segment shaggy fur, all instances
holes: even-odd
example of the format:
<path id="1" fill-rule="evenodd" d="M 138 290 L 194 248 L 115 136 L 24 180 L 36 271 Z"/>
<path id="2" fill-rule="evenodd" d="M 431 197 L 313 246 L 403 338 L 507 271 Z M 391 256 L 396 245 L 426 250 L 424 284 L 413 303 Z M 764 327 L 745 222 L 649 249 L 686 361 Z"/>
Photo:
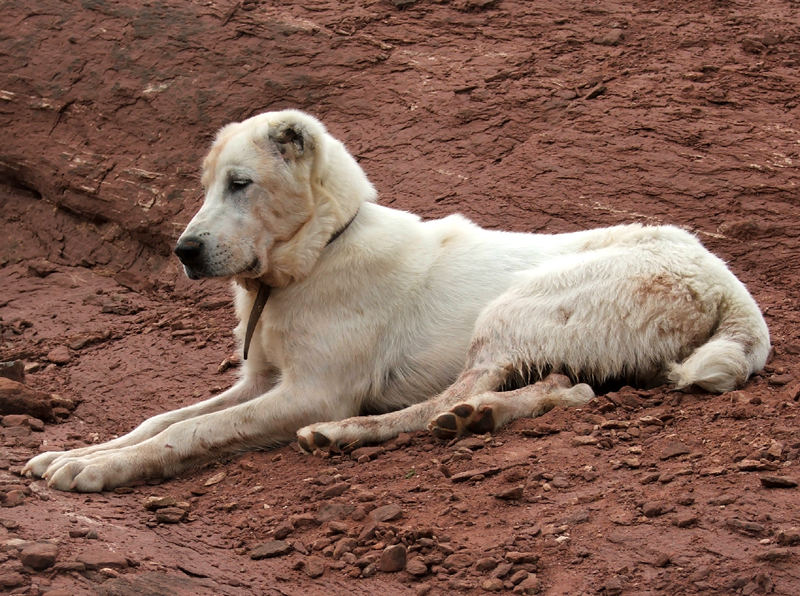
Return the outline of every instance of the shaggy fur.
<path id="1" fill-rule="evenodd" d="M 293 110 L 263 114 L 221 129 L 203 165 L 204 202 L 175 248 L 190 278 L 216 277 L 233 279 L 240 344 L 258 287 L 265 283 L 273 290 L 255 329 L 239 382 L 226 392 L 204 402 L 151 418 L 123 437 L 83 449 L 39 454 L 24 470 L 63 490 L 97 491 L 153 477 L 166 477 L 219 454 L 275 445 L 297 438 L 304 449 L 343 448 L 426 427 L 446 439 L 464 432 L 488 432 L 517 417 L 537 415 L 557 405 L 581 405 L 594 395 L 590 386 L 617 379 L 650 385 L 668 382 L 679 388 L 695 385 L 716 393 L 734 389 L 765 364 L 769 348 L 768 330 L 755 301 L 722 261 L 705 250 L 695 237 L 679 228 L 630 225 L 558 235 L 536 235 L 484 230 L 459 215 L 424 223 L 416 215 L 376 205 L 374 189 L 351 155 L 316 119 Z"/>

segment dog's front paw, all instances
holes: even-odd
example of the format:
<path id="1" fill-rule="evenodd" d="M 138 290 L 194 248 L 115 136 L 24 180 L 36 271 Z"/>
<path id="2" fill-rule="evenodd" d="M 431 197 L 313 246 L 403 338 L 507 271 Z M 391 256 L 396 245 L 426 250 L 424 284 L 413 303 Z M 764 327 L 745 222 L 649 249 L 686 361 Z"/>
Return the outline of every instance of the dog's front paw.
<path id="1" fill-rule="evenodd" d="M 429 431 L 436 437 L 443 440 L 449 440 L 467 433 L 483 434 L 494 430 L 496 425 L 492 409 L 490 405 L 480 405 L 476 407 L 468 402 L 457 405 L 450 410 L 439 415 L 428 424 Z"/>
<path id="2" fill-rule="evenodd" d="M 301 428 L 297 433 L 297 437 L 298 443 L 303 450 L 308 453 L 313 453 L 318 450 L 339 453 L 345 453 L 353 450 L 362 444 L 358 438 L 354 437 L 347 437 L 343 435 L 337 423 L 317 423 Z"/>
<path id="3" fill-rule="evenodd" d="M 38 455 L 29 460 L 22 470 L 22 474 L 29 477 L 42 478 L 46 471 L 55 460 L 67 453 L 65 452 L 51 451 L 53 452 L 45 452 Z"/>
<path id="4" fill-rule="evenodd" d="M 141 477 L 142 466 L 136 464 L 135 454 L 128 449 L 123 448 L 83 455 L 72 455 L 68 452 L 55 459 L 44 472 L 41 476 L 47 480 L 48 486 L 59 490 L 83 492 L 98 492 L 115 488 L 128 483 Z"/>

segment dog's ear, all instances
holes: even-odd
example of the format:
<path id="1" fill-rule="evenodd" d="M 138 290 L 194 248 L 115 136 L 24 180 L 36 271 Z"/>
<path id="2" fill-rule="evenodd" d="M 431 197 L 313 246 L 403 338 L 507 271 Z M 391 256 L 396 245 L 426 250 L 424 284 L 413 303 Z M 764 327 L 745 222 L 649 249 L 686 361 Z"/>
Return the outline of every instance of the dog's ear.
<path id="1" fill-rule="evenodd" d="M 314 148 L 314 140 L 311 134 L 302 123 L 294 121 L 285 121 L 276 124 L 269 129 L 269 140 L 286 162 L 295 161 L 311 153 Z"/>

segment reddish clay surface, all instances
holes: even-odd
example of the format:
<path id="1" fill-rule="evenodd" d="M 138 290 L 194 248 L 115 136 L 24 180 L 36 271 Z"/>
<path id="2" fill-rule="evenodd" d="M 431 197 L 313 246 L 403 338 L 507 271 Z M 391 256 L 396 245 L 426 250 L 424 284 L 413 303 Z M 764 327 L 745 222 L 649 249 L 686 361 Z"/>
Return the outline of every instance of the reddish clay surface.
<path id="1" fill-rule="evenodd" d="M 798 254 L 800 133 L 798 4 L 780 0 L 553 3 L 539 0 L 381 0 L 366 2 L 59 2 L 6 2 L 0 27 L 0 123 L 0 202 L 0 361 L 22 360 L 38 367 L 24 378 L 28 387 L 80 402 L 58 425 L 5 416 L 0 433 L 0 590 L 31 594 L 405 594 L 504 591 L 580 594 L 800 593 L 800 488 L 771 488 L 770 476 L 799 481 L 800 260 Z M 198 163 L 217 127 L 260 111 L 290 106 L 302 107 L 321 117 L 358 157 L 387 204 L 433 217 L 459 211 L 488 227 L 554 233 L 633 221 L 684 225 L 731 265 L 763 307 L 776 347 L 767 368 L 740 391 L 720 396 L 629 389 L 599 397 L 587 407 L 517 422 L 494 435 L 443 445 L 420 433 L 350 455 L 325 458 L 302 455 L 295 445 L 234 457 L 161 484 L 96 495 L 60 493 L 17 475 L 26 459 L 43 449 L 77 447 L 121 434 L 149 415 L 203 398 L 231 384 L 236 371 L 217 372 L 233 349 L 228 289 L 222 283 L 185 281 L 168 249 L 199 203 Z M 405 571 L 385 572 L 401 559 L 380 561 L 385 548 L 402 542 L 408 550 Z M 179 506 L 153 513 L 142 505 L 150 495 L 174 496 Z M 251 559 L 272 546 L 275 558 Z M 375 512 L 394 518 L 374 523 Z"/>

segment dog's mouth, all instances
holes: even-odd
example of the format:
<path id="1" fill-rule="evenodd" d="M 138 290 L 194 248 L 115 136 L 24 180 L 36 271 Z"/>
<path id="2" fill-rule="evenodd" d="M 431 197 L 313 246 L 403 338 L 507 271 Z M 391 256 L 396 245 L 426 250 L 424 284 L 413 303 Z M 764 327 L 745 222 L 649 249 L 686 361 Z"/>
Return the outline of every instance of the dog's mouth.
<path id="1" fill-rule="evenodd" d="M 228 278 L 237 276 L 252 277 L 258 277 L 261 269 L 261 263 L 259 258 L 255 257 L 247 267 L 237 272 L 217 272 L 204 267 L 191 266 L 184 264 L 184 271 L 188 278 L 192 280 L 199 280 L 205 278 Z"/>

